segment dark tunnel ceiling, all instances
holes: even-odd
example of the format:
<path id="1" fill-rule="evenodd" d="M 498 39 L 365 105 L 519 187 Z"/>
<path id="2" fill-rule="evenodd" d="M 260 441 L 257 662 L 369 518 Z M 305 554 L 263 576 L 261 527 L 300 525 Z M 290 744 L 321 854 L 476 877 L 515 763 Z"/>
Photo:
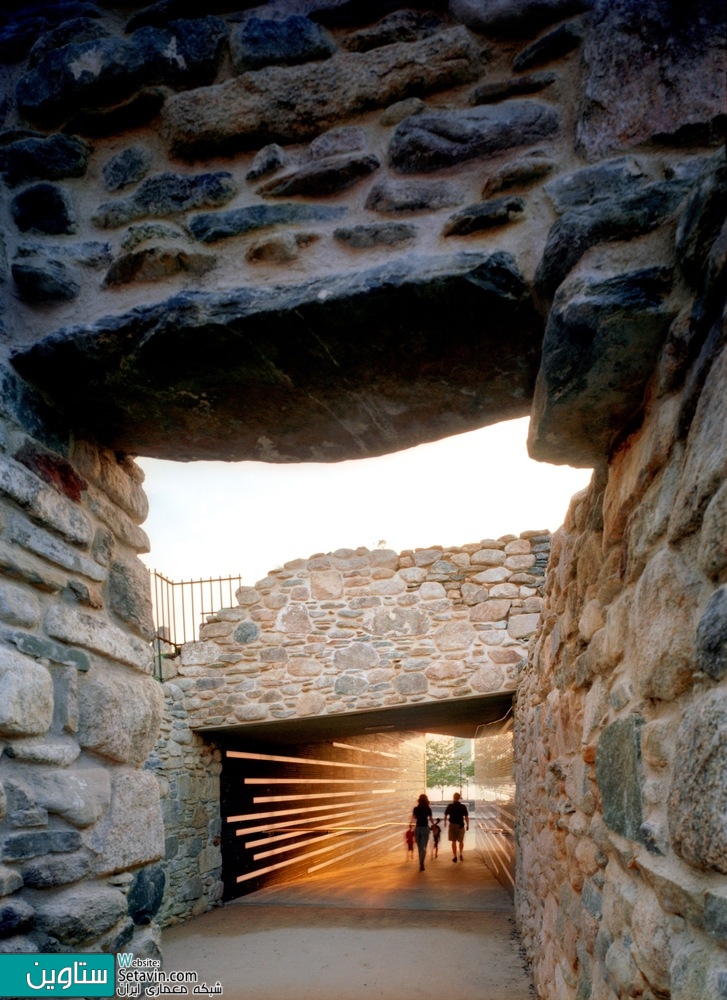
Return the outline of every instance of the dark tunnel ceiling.
<path id="1" fill-rule="evenodd" d="M 499 694 L 494 696 L 401 706 L 374 711 L 337 715 L 316 716 L 283 721 L 210 729 L 203 732 L 215 741 L 228 742 L 231 737 L 238 743 L 240 739 L 280 743 L 299 743 L 303 741 L 317 741 L 364 735 L 381 731 L 404 731 L 427 732 L 465 738 L 474 738 L 478 726 L 503 719 L 512 705 L 512 694 Z"/>

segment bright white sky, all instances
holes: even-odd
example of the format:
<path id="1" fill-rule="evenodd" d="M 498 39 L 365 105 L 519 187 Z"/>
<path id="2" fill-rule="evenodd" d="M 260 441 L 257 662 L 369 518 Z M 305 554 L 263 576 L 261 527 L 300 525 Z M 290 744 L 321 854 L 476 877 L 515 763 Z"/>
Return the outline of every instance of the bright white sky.
<path id="1" fill-rule="evenodd" d="M 399 551 L 436 545 L 457 546 L 532 529 L 556 529 L 562 524 L 571 496 L 590 482 L 591 471 L 530 461 L 526 449 L 528 418 L 503 423 L 379 458 L 333 464 L 276 465 L 256 462 L 228 463 L 216 462 L 174 463 L 143 458 L 137 461 L 144 471 L 151 512 L 144 526 L 151 540 L 151 554 L 142 557 L 147 565 L 175 581 L 242 574 L 245 585 L 251 585 L 287 561 L 341 548 L 375 547 L 383 540 L 388 548 Z"/>

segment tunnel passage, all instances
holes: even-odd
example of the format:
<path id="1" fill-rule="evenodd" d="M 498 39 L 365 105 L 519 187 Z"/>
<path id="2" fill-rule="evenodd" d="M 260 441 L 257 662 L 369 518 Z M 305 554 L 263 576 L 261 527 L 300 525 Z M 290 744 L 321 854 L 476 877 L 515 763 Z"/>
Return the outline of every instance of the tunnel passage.
<path id="1" fill-rule="evenodd" d="M 236 727 L 213 735 L 222 752 L 220 802 L 224 899 L 229 900 L 275 883 L 294 880 L 315 872 L 401 850 L 404 830 L 417 796 L 426 789 L 425 733 L 432 732 L 474 739 L 481 727 L 505 718 L 511 705 L 511 694 L 438 704 L 415 705 L 336 718 L 329 717 Z M 488 811 L 487 829 L 492 830 L 492 818 Z"/>

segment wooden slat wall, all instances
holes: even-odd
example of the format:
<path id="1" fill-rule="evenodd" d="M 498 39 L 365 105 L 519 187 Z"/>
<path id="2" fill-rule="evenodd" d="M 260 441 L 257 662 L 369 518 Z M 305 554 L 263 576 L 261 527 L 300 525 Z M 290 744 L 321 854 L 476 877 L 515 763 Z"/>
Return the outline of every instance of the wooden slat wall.
<path id="1" fill-rule="evenodd" d="M 506 720 L 479 727 L 475 741 L 475 779 L 477 808 L 476 819 L 477 846 L 491 870 L 509 892 L 514 893 L 515 865 L 515 787 L 513 773 L 513 720 L 511 714 Z"/>
<path id="2" fill-rule="evenodd" d="M 224 899 L 231 899 L 271 884 L 287 881 L 338 864 L 363 861 L 370 854 L 404 849 L 403 835 L 417 797 L 425 788 L 425 739 L 420 733 L 378 733 L 373 735 L 294 747 L 265 744 L 230 746 L 224 749 L 221 794 Z"/>

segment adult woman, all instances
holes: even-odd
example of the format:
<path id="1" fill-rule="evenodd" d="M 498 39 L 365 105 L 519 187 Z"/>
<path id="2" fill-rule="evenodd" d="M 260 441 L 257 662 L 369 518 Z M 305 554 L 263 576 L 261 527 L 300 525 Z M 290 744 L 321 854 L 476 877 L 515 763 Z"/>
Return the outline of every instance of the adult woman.
<path id="1" fill-rule="evenodd" d="M 432 818 L 432 811 L 430 807 L 429 800 L 426 794 L 421 794 L 418 799 L 417 805 L 414 806 L 412 817 L 415 823 L 415 837 L 417 845 L 420 865 L 420 871 L 424 871 L 425 867 L 424 863 L 430 831 L 430 821 Z"/>

